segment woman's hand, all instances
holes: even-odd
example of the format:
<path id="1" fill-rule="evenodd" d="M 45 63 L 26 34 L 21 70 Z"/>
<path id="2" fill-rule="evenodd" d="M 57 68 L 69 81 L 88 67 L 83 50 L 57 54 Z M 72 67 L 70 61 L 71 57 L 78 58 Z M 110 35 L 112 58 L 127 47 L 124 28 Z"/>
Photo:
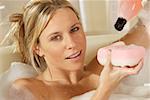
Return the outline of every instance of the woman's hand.
<path id="1" fill-rule="evenodd" d="M 110 95 L 111 95 L 111 92 L 116 88 L 123 78 L 128 77 L 126 76 L 137 74 L 139 72 L 143 65 L 143 58 L 138 64 L 138 65 L 133 68 L 132 66 L 132 68 L 124 67 L 118 67 L 112 66 L 110 62 L 111 60 L 111 52 L 109 52 L 107 56 L 107 60 L 106 64 L 105 64 L 100 76 L 100 80 L 99 83 L 100 83 L 96 91 L 91 100 L 108 100 Z"/>
<path id="2" fill-rule="evenodd" d="M 112 92 L 112 90 L 114 90 L 118 85 L 122 79 L 130 75 L 133 75 L 138 73 L 142 67 L 143 65 L 143 58 L 138 64 L 138 65 L 133 68 L 132 66 L 132 68 L 124 67 L 116 67 L 111 65 L 110 61 L 111 57 L 111 53 L 109 52 L 107 56 L 107 60 L 106 64 L 105 64 L 100 76 L 100 84 L 98 88 L 99 89 L 103 89 L 107 91 L 108 92 Z"/>

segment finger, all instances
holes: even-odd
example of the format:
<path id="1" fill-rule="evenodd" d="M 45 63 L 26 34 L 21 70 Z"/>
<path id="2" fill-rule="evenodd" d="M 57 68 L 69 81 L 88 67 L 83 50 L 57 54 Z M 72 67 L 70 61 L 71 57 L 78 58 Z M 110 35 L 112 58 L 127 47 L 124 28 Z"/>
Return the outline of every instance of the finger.
<path id="1" fill-rule="evenodd" d="M 110 70 L 112 69 L 111 58 L 111 51 L 109 49 L 106 59 L 107 59 L 105 64 L 104 67 L 105 69 Z"/>
<path id="2" fill-rule="evenodd" d="M 141 69 L 143 65 L 143 59 L 141 59 L 137 66 L 136 66 L 133 68 L 124 68 L 125 74 L 124 73 L 125 76 L 138 74 Z"/>
<path id="3" fill-rule="evenodd" d="M 128 68 L 126 67 L 121 67 L 117 66 L 112 68 L 114 69 L 112 70 L 115 70 L 119 72 L 120 74 L 120 78 L 124 78 L 124 77 L 128 76 Z"/>
<path id="4" fill-rule="evenodd" d="M 141 69 L 143 65 L 143 59 L 141 59 L 137 66 L 133 67 L 135 68 L 122 67 L 113 67 L 113 69 L 118 70 L 120 73 L 122 77 L 123 78 L 127 76 L 132 75 L 138 74 Z"/>
<path id="5" fill-rule="evenodd" d="M 130 73 L 131 75 L 138 74 L 141 69 L 142 69 L 143 63 L 143 61 L 145 60 L 141 59 L 138 65 L 132 69 L 132 72 Z"/>

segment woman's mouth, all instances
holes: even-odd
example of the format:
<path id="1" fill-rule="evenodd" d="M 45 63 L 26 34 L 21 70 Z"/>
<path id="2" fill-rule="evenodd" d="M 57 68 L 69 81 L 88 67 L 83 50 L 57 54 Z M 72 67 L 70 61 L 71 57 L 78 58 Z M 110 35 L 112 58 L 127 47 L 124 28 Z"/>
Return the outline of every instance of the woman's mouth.
<path id="1" fill-rule="evenodd" d="M 79 59 L 82 51 L 78 51 L 74 53 L 67 57 L 65 58 L 67 59 L 69 59 L 74 60 L 72 59 L 76 60 Z"/>

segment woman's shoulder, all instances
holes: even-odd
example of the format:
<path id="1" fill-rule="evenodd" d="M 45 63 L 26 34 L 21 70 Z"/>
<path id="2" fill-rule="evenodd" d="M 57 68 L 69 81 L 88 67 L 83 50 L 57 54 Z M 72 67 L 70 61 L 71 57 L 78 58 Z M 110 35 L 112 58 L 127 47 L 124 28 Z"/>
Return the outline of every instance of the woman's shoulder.
<path id="1" fill-rule="evenodd" d="M 32 86 L 40 84 L 40 83 L 37 79 L 33 78 L 21 78 L 16 80 L 12 83 L 12 85 L 11 86 L 17 89 L 22 89 L 26 88 L 27 89 L 31 89 L 32 87 Z"/>
<path id="2" fill-rule="evenodd" d="M 12 87 L 16 88 L 17 89 L 26 89 L 34 93 L 37 91 L 43 90 L 42 91 L 47 88 L 46 87 L 46 86 L 43 81 L 40 80 L 36 78 L 20 78 L 22 79 L 17 79 L 17 80 L 13 82 Z"/>
<path id="3" fill-rule="evenodd" d="M 19 99 L 26 100 L 36 100 L 32 92 L 32 90 L 31 92 L 29 87 L 31 80 L 29 79 L 21 78 L 23 79 L 18 79 L 14 81 L 9 89 L 8 96 L 8 100 L 21 100 Z"/>
<path id="4" fill-rule="evenodd" d="M 17 79 L 17 80 L 13 82 L 9 90 L 9 96 L 11 99 L 8 100 L 40 100 L 38 99 L 43 100 L 47 100 L 46 98 L 48 97 L 49 99 L 50 95 L 49 93 L 51 93 L 50 90 L 42 81 L 35 78 L 20 78 L 22 79 Z M 11 98 L 15 98 L 16 99 L 13 99 Z"/>
<path id="5" fill-rule="evenodd" d="M 18 88 L 18 89 L 21 88 L 25 87 L 32 82 L 34 81 L 30 78 L 22 78 L 15 80 L 12 84 L 12 86 Z"/>

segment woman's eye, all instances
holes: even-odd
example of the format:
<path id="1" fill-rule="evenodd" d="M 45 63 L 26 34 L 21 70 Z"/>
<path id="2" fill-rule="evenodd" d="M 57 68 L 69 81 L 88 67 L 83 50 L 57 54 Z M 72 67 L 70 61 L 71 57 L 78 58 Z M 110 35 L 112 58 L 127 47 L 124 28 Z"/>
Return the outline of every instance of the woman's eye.
<path id="1" fill-rule="evenodd" d="M 62 36 L 58 35 L 54 36 L 49 39 L 53 41 L 62 40 Z"/>
<path id="2" fill-rule="evenodd" d="M 79 30 L 79 27 L 74 27 L 76 28 L 71 29 L 71 33 L 75 32 Z"/>

